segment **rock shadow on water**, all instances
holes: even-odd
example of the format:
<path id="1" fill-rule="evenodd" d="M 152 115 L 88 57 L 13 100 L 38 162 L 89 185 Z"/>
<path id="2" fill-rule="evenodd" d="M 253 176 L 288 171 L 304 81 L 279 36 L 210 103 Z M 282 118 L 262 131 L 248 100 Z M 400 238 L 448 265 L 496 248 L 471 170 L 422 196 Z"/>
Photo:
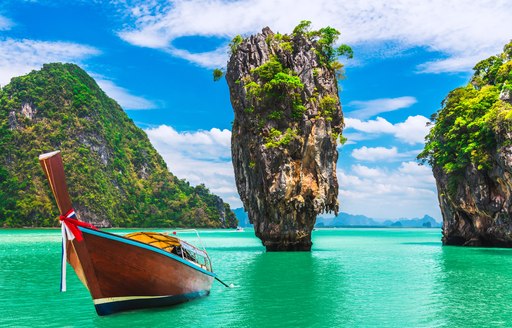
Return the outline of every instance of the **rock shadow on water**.
<path id="1" fill-rule="evenodd" d="M 247 275 L 236 292 L 231 295 L 238 306 L 232 309 L 231 322 L 227 322 L 227 326 L 240 327 L 253 327 L 259 325 L 267 327 L 324 327 L 333 325 L 341 322 L 335 313 L 348 314 L 344 309 L 346 291 L 345 274 L 338 262 L 325 260 L 308 252 L 286 253 L 264 252 L 253 257 L 251 262 L 247 262 L 246 271 Z"/>

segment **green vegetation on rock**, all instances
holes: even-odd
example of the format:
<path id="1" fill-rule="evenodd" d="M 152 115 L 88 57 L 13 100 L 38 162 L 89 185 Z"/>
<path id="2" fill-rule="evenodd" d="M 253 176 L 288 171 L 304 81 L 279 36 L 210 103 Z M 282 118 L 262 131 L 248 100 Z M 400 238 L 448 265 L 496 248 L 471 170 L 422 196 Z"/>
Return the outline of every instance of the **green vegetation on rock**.
<path id="1" fill-rule="evenodd" d="M 262 129 L 267 147 L 278 147 L 284 144 L 276 139 L 275 130 L 286 136 L 285 124 L 278 124 L 286 120 L 292 126 L 302 121 L 308 110 L 308 102 L 318 103 L 319 110 L 316 119 L 321 118 L 331 121 L 339 106 L 339 101 L 336 97 L 330 96 L 320 97 L 316 87 L 311 97 L 303 100 L 304 85 L 297 73 L 283 62 L 283 51 L 292 57 L 295 43 L 305 39 L 313 46 L 314 56 L 318 66 L 314 67 L 312 71 L 313 76 L 317 78 L 319 73 L 324 69 L 335 72 L 337 77 L 341 76 L 343 65 L 336 59 L 340 56 L 346 56 L 351 59 L 353 55 L 352 49 L 348 46 L 343 44 L 334 48 L 334 43 L 339 39 L 340 32 L 328 26 L 317 31 L 311 31 L 311 21 L 301 21 L 291 35 L 277 33 L 268 35 L 265 40 L 268 47 L 273 50 L 267 60 L 261 65 L 250 70 L 250 74 L 237 81 L 239 85 L 242 81 L 250 105 L 244 112 L 254 114 L 256 119 L 263 123 L 258 125 L 263 127 L 265 120 L 273 121 L 282 127 L 274 127 L 267 133 Z M 243 40 L 240 36 L 236 36 L 230 44 L 232 53 L 236 51 Z M 256 108 L 267 108 L 264 112 L 253 110 Z"/>
<path id="2" fill-rule="evenodd" d="M 285 113 L 281 108 L 287 108 L 287 103 L 291 101 L 291 117 L 296 120 L 301 119 L 306 109 L 302 102 L 300 94 L 304 87 L 299 77 L 290 68 L 284 68 L 282 64 L 276 56 L 271 56 L 267 62 L 251 71 L 252 76 L 247 78 L 247 83 L 245 87 L 249 99 L 253 102 L 265 102 L 270 107 L 279 108 L 269 113 L 266 117 L 271 120 L 279 120 L 285 117 Z"/>
<path id="3" fill-rule="evenodd" d="M 243 41 L 243 37 L 240 35 L 236 35 L 232 40 L 229 45 L 232 54 L 236 52 L 238 47 L 241 43 Z"/>
<path id="4" fill-rule="evenodd" d="M 82 219 L 98 224 L 131 227 L 234 227 L 238 223 L 229 207 L 218 196 L 212 195 L 203 184 L 195 187 L 171 174 L 162 158 L 152 146 L 146 134 L 133 123 L 118 104 L 104 93 L 90 76 L 75 64 L 45 64 L 42 69 L 14 79 L 0 91 L 0 226 L 10 227 L 29 226 L 56 226 L 58 213 L 49 187 L 38 162 L 39 154 L 59 149 L 62 153 L 72 200 Z"/>
<path id="5" fill-rule="evenodd" d="M 224 72 L 220 69 L 216 68 L 217 69 L 214 69 L 213 73 L 213 77 L 214 81 L 218 81 L 219 80 L 224 76 Z"/>
<path id="6" fill-rule="evenodd" d="M 329 95 L 327 95 L 320 99 L 319 107 L 321 111 L 320 110 L 320 115 L 324 116 L 328 121 L 332 120 L 332 117 L 337 109 L 336 107 L 338 102 L 338 100 L 333 97 Z"/>
<path id="7" fill-rule="evenodd" d="M 341 69 L 342 66 L 337 59 L 340 56 L 345 56 L 350 59 L 353 58 L 353 51 L 351 47 L 345 44 L 343 44 L 335 48 L 334 46 L 335 42 L 339 39 L 340 33 L 338 30 L 329 26 L 322 28 L 316 31 L 311 31 L 311 21 L 303 20 L 299 24 L 293 31 L 293 35 L 305 35 L 310 39 L 316 41 L 317 53 L 322 61 L 335 69 Z"/>
<path id="8" fill-rule="evenodd" d="M 504 46 L 504 52 L 500 54 L 481 61 L 474 68 L 475 72 L 470 83 L 466 86 L 458 88 L 450 92 L 442 104 L 442 108 L 432 116 L 432 122 L 435 123 L 427 137 L 425 148 L 418 158 L 433 166 L 442 168 L 445 173 L 461 173 L 469 164 L 473 164 L 478 170 L 489 169 L 492 155 L 496 150 L 498 144 L 503 145 L 501 136 L 512 127 L 512 112 L 510 87 L 512 83 L 512 42 Z M 509 100 L 504 100 L 507 96 Z"/>
<path id="9" fill-rule="evenodd" d="M 283 134 L 280 130 L 273 128 L 272 127 L 267 138 L 265 138 L 265 147 L 268 148 L 273 148 L 287 145 L 298 135 L 296 130 L 291 128 L 287 128 L 285 132 Z"/>

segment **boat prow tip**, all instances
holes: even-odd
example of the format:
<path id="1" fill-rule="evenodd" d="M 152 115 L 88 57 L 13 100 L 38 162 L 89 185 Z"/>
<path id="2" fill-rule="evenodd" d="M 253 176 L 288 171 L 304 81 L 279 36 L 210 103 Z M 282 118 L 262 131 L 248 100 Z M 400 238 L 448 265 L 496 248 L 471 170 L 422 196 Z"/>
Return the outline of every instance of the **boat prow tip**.
<path id="1" fill-rule="evenodd" d="M 39 155 L 39 160 L 43 160 L 54 156 L 59 153 L 60 153 L 60 150 L 55 150 L 57 151 L 54 151 L 46 153 Z"/>

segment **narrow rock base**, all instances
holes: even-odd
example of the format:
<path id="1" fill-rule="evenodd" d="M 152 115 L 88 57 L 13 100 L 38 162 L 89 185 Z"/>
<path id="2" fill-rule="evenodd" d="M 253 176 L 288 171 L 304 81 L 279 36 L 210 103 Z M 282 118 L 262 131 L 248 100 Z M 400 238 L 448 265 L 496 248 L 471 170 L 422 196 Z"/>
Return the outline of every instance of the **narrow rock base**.
<path id="1" fill-rule="evenodd" d="M 267 252 L 271 252 L 292 251 L 311 251 L 312 243 L 311 241 L 306 242 L 306 241 L 302 242 L 293 243 L 271 242 L 263 242 Z"/>

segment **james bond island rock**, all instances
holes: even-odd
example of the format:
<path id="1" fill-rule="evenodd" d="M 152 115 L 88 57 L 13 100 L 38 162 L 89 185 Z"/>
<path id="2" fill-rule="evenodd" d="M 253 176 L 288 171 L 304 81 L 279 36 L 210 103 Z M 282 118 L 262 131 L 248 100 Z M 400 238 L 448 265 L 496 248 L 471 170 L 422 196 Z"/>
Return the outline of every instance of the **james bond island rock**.
<path id="1" fill-rule="evenodd" d="M 267 26 L 261 33 L 245 39 L 236 36 L 231 45 L 232 53 L 228 63 L 226 77 L 235 114 L 232 131 L 232 157 L 238 191 L 257 235 L 269 251 L 307 251 L 312 248 L 311 233 L 318 213 L 338 211 L 338 184 L 336 175 L 337 149 L 337 140 L 342 138 L 343 119 L 338 93 L 336 74 L 343 67 L 336 59 L 338 54 L 351 55 L 351 49 L 344 45 L 336 49 L 332 47 L 340 32 L 328 27 L 317 31 L 309 31 L 309 22 L 302 22 L 291 35 L 274 34 Z"/>
<path id="2" fill-rule="evenodd" d="M 425 149 L 418 157 L 430 163 L 437 183 L 439 201 L 443 217 L 443 244 L 451 245 L 512 247 L 512 60 L 512 43 L 508 43 L 502 54 L 491 57 L 478 63 L 474 68 L 475 72 L 470 83 L 466 86 L 451 91 L 443 103 L 443 108 L 432 116 L 435 124 L 427 138 Z"/>
<path id="3" fill-rule="evenodd" d="M 220 197 L 211 194 L 204 185 L 193 187 L 171 174 L 162 158 L 152 146 L 146 134 L 136 126 L 119 105 L 105 94 L 85 71 L 73 64 L 46 64 L 41 70 L 16 78 L 0 90 L 0 227 L 39 226 L 58 226 L 58 213 L 46 181 L 38 162 L 38 154 L 60 149 L 65 163 L 65 168 L 75 209 L 82 219 L 93 223 L 98 226 L 155 227 L 185 226 L 192 227 L 236 227 L 237 221 L 229 207 Z"/>

